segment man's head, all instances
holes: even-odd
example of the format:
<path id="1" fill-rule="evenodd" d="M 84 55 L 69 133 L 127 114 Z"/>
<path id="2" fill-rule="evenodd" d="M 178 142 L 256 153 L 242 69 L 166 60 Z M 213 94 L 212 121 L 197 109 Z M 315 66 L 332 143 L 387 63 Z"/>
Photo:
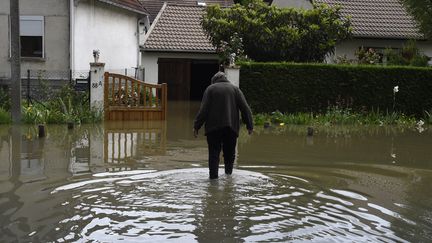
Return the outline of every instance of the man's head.
<path id="1" fill-rule="evenodd" d="M 226 77 L 226 74 L 223 72 L 220 71 L 216 73 L 211 79 L 211 84 L 212 84 L 223 81 L 228 81 Z"/>

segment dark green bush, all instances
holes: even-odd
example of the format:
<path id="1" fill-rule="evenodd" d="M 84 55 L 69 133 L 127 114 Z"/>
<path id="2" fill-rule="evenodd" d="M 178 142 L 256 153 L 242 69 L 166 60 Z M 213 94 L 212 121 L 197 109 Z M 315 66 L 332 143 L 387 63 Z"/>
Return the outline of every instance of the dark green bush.
<path id="1" fill-rule="evenodd" d="M 1 108 L 6 111 L 8 111 L 10 110 L 11 100 L 10 95 L 8 89 L 4 87 L 0 87 L 0 108 Z"/>
<path id="2" fill-rule="evenodd" d="M 406 67 L 389 66 L 385 67 L 379 66 L 363 66 L 312 64 L 274 63 L 241 63 L 240 85 L 254 112 L 272 112 L 277 110 L 283 112 L 326 112 L 328 107 L 335 106 L 343 108 L 350 108 L 358 112 L 376 111 L 389 112 L 396 111 L 411 115 L 423 115 L 425 111 L 432 109 L 432 68 Z M 399 92 L 395 94 L 395 101 L 393 90 L 394 86 L 399 86 Z"/>

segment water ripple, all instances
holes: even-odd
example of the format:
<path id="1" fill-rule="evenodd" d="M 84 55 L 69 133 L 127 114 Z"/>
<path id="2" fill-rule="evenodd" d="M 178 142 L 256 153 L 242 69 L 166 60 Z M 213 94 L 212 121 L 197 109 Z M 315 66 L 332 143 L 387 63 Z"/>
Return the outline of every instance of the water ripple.
<path id="1" fill-rule="evenodd" d="M 297 242 L 322 241 L 342 242 L 393 241 L 405 242 L 406 240 L 397 235 L 392 228 L 396 220 L 399 224 L 416 225 L 405 217 L 380 205 L 370 202 L 368 196 L 344 189 L 334 189 L 324 190 L 309 179 L 289 175 L 265 174 L 243 170 L 236 170 L 234 176 L 223 176 L 218 180 L 207 180 L 207 168 L 193 168 L 164 171 L 131 171 L 120 173 L 102 173 L 94 175 L 97 179 L 76 182 L 55 188 L 52 193 L 71 193 L 70 204 L 63 207 L 73 208 L 73 215 L 60 220 L 56 232 L 70 232 L 59 238 L 47 238 L 47 240 L 96 241 L 155 242 L 213 242 L 234 241 L 241 242 L 282 242 L 293 241 Z"/>

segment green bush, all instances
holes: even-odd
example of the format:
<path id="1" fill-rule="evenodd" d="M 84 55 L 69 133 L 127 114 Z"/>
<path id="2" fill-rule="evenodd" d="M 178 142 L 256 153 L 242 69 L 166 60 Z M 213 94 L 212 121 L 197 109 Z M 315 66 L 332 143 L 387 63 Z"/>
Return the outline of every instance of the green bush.
<path id="1" fill-rule="evenodd" d="M 3 87 L 0 87 L 0 108 L 1 108 L 6 111 L 10 111 L 11 101 L 8 89 Z"/>
<path id="2" fill-rule="evenodd" d="M 404 44 L 402 50 L 386 49 L 385 54 L 387 57 L 387 64 L 390 65 L 417 66 L 418 67 L 427 67 L 428 65 L 429 58 L 417 48 L 415 41 L 411 40 Z"/>
<path id="3" fill-rule="evenodd" d="M 10 113 L 1 107 L 0 108 L 0 124 L 7 124 L 11 122 L 11 117 Z"/>
<path id="4" fill-rule="evenodd" d="M 69 86 L 65 86 L 61 91 L 61 92 L 48 101 L 42 102 L 35 102 L 32 104 L 28 104 L 24 103 L 22 110 L 22 120 L 24 123 L 35 124 L 41 123 L 50 124 L 56 124 L 72 122 L 77 123 L 94 123 L 102 121 L 102 111 L 90 109 L 88 98 L 88 93 L 82 93 L 76 92 Z"/>
<path id="5" fill-rule="evenodd" d="M 368 112 L 373 111 L 383 113 L 397 112 L 421 116 L 432 108 L 432 68 L 385 66 L 365 66 L 314 64 L 272 63 L 241 63 L 240 86 L 252 108 L 254 112 L 269 113 L 278 110 L 284 113 L 309 112 L 325 113 L 330 106 L 336 106 L 344 109 L 349 108 L 356 112 Z M 394 86 L 399 86 L 399 92 L 394 94 L 393 90 Z"/>

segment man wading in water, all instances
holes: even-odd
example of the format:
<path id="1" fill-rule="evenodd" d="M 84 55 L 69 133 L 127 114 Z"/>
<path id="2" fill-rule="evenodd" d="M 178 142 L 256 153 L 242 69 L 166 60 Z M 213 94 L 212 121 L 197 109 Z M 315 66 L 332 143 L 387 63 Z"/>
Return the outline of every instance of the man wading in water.
<path id="1" fill-rule="evenodd" d="M 235 86 L 227 80 L 225 73 L 219 72 L 212 77 L 210 86 L 205 90 L 199 111 L 194 121 L 194 136 L 197 137 L 199 128 L 205 123 L 205 134 L 207 137 L 209 156 L 209 167 L 210 179 L 214 179 L 218 178 L 219 156 L 222 149 L 224 158 L 225 169 L 225 173 L 229 175 L 232 174 L 237 139 L 239 132 L 239 110 L 241 113 L 242 119 L 246 126 L 250 135 L 253 131 L 253 126 L 251 110 L 243 94 L 239 88 Z"/>

